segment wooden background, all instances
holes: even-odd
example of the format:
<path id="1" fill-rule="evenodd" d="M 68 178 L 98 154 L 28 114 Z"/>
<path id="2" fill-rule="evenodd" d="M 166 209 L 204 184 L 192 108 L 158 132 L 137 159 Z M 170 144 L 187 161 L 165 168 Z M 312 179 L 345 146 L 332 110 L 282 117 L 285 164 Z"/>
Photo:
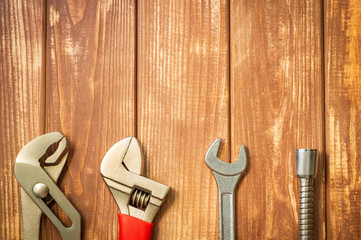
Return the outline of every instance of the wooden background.
<path id="1" fill-rule="evenodd" d="M 315 210 L 316 234 L 318 239 L 361 239 L 361 165 L 358 160 L 360 156 L 361 129 L 361 5 L 357 0 L 254 1 L 240 0 L 221 1 L 115 0 L 94 1 L 58 0 L 2 0 L 0 4 L 0 148 L 0 239 L 22 239 L 22 229 L 19 186 L 14 176 L 13 167 L 17 153 L 30 140 L 46 132 L 59 131 L 65 134 L 71 145 L 71 153 L 58 185 L 82 215 L 82 239 L 117 239 L 118 232 L 117 207 L 102 179 L 99 170 L 103 156 L 114 143 L 127 136 L 136 136 L 141 143 L 145 156 L 145 176 L 170 186 L 172 190 L 155 221 L 153 239 L 218 239 L 217 187 L 211 172 L 204 163 L 204 153 L 216 137 L 221 137 L 225 143 L 221 156 L 224 161 L 236 161 L 241 143 L 247 147 L 248 169 L 237 190 L 237 225 L 238 239 L 296 239 L 298 231 L 298 189 L 295 174 L 295 148 L 317 148 L 320 156 L 318 176 L 315 187 Z M 42 224 L 42 239 L 61 239 L 57 231 L 46 219 Z"/>

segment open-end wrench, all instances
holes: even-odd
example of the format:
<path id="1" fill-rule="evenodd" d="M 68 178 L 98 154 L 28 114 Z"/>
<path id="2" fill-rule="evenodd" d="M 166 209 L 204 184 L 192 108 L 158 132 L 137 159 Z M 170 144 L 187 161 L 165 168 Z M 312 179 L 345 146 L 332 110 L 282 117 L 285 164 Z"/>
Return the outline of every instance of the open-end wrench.
<path id="1" fill-rule="evenodd" d="M 220 138 L 217 138 L 212 144 L 207 151 L 205 157 L 205 161 L 207 165 L 212 171 L 216 180 L 218 188 L 219 208 L 219 240 L 228 240 L 235 239 L 235 196 L 234 194 L 236 185 L 239 181 L 241 176 L 246 168 L 247 160 L 244 146 L 242 144 L 240 151 L 239 156 L 237 161 L 233 163 L 227 163 L 220 160 L 217 156 L 218 151 L 220 143 Z"/>

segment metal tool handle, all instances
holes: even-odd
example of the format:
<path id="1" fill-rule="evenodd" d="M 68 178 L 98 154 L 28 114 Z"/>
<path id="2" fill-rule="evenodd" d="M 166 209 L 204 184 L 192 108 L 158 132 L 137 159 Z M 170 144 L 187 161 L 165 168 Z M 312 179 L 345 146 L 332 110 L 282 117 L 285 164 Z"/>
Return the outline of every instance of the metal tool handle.
<path id="1" fill-rule="evenodd" d="M 56 227 L 63 239 L 70 240 L 76 240 L 80 239 L 80 223 L 81 219 L 79 213 L 61 191 L 45 171 L 35 165 L 31 165 L 22 163 L 17 163 L 15 170 L 15 174 L 19 182 L 24 190 L 33 201 L 42 211 Z M 66 228 L 63 224 L 59 219 L 52 211 L 46 203 L 42 199 L 35 196 L 33 190 L 33 186 L 38 183 L 42 183 L 49 187 L 49 193 L 58 204 L 68 216 L 72 222 L 72 226 Z M 30 172 L 32 172 L 36 178 L 24 178 L 21 176 L 26 176 Z"/>
<path id="2" fill-rule="evenodd" d="M 313 219 L 313 209 L 314 211 L 313 202 L 313 179 L 311 178 L 302 178 L 300 179 L 299 208 L 299 239 L 302 240 L 306 240 L 313 239 L 313 230 L 314 226 Z"/>
<path id="3" fill-rule="evenodd" d="M 234 240 L 236 232 L 235 225 L 235 193 L 234 195 L 235 187 L 239 181 L 241 174 L 239 174 L 232 176 L 227 176 L 221 175 L 213 171 L 218 187 L 219 209 L 219 240 Z"/>
<path id="4" fill-rule="evenodd" d="M 235 224 L 234 217 L 235 219 L 234 205 L 235 203 L 234 194 L 226 193 L 221 193 L 219 190 L 219 239 L 222 240 L 231 240 L 235 239 L 235 227 L 234 229 Z"/>
<path id="5" fill-rule="evenodd" d="M 318 158 L 316 149 L 296 149 L 296 172 L 297 176 L 300 180 L 299 219 L 299 240 L 306 240 L 313 239 L 313 230 L 314 226 L 313 217 L 313 181 L 316 177 L 317 173 Z"/>
<path id="6" fill-rule="evenodd" d="M 23 239 L 26 240 L 39 240 L 40 238 L 40 232 L 41 220 L 42 210 L 36 205 L 22 187 L 21 189 L 21 201 L 22 211 L 23 233 Z"/>
<path id="7" fill-rule="evenodd" d="M 128 215 L 119 213 L 118 215 L 119 223 L 119 240 L 127 240 L 131 239 L 144 240 L 151 240 L 152 232 L 154 224 L 149 222 L 144 221 L 135 217 Z"/>

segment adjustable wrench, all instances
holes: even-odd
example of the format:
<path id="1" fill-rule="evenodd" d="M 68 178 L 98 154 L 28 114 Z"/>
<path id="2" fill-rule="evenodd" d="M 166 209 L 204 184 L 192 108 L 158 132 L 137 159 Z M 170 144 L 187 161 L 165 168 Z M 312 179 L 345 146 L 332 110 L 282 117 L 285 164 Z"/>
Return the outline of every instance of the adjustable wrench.
<path id="1" fill-rule="evenodd" d="M 101 164 L 101 174 L 105 182 L 112 194 L 121 212 L 118 214 L 119 222 L 119 240 L 125 239 L 129 240 L 133 239 L 140 240 L 150 240 L 154 224 L 152 223 L 156 215 L 170 190 L 170 187 L 141 176 L 143 161 L 143 155 L 137 139 L 133 137 L 129 137 L 121 140 L 110 148 L 106 154 Z"/>
<path id="2" fill-rule="evenodd" d="M 245 150 L 244 146 L 242 144 L 240 151 L 239 156 L 237 161 L 233 163 L 228 163 L 224 162 L 217 158 L 217 154 L 219 147 L 220 143 L 220 139 L 218 138 L 211 145 L 206 153 L 205 157 L 205 161 L 207 165 L 212 171 L 216 180 L 218 188 L 219 208 L 219 240 L 228 240 L 235 239 L 235 227 L 234 223 L 235 213 L 235 195 L 234 197 L 235 188 L 240 179 L 243 174 L 246 167 L 247 161 Z"/>

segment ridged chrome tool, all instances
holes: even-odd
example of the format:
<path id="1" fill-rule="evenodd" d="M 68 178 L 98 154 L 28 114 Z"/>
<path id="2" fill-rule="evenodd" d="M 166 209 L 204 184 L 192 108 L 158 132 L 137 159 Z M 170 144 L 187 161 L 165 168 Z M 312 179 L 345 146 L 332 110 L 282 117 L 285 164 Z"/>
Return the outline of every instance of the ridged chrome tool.
<path id="1" fill-rule="evenodd" d="M 317 158 L 317 149 L 296 149 L 296 173 L 300 183 L 299 204 L 299 240 L 306 240 L 313 239 L 313 231 L 314 227 L 313 214 L 313 179 L 315 179 L 317 174 L 317 167 L 318 163 Z"/>

